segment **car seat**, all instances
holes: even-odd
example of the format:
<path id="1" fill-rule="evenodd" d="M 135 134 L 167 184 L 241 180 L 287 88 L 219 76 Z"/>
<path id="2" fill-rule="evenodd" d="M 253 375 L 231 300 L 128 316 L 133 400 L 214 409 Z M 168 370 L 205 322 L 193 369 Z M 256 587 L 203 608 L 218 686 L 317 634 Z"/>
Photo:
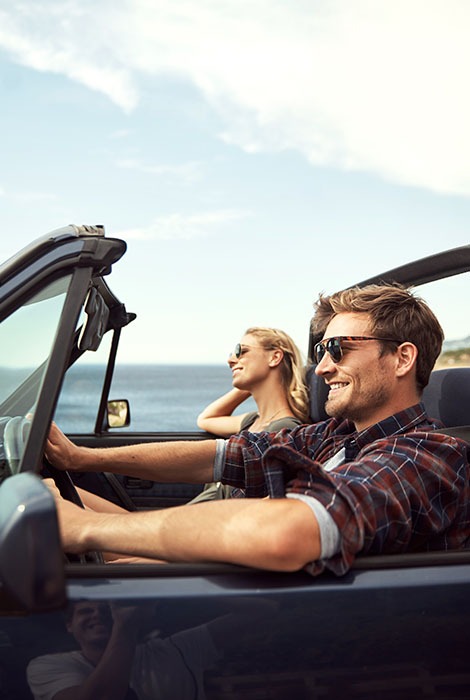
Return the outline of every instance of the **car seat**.
<path id="1" fill-rule="evenodd" d="M 308 367 L 306 374 L 306 381 L 309 394 L 309 410 L 310 422 L 314 423 L 319 422 L 328 418 L 324 407 L 328 393 L 328 388 L 323 378 L 316 375 L 315 370 L 316 364 L 313 364 Z"/>
<path id="2" fill-rule="evenodd" d="M 431 373 L 429 383 L 424 389 L 422 398 L 429 416 L 440 420 L 446 427 L 446 433 L 459 436 L 470 442 L 470 367 L 451 367 L 445 369 L 435 370 Z"/>

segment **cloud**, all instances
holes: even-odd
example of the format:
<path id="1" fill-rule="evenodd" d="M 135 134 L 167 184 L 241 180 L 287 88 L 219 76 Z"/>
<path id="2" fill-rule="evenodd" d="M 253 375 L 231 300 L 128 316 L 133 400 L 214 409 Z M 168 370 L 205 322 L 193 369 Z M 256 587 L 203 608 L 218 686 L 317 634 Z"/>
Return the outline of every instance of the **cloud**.
<path id="1" fill-rule="evenodd" d="M 178 213 L 160 217 L 147 227 L 127 229 L 116 234 L 125 240 L 186 240 L 204 237 L 218 233 L 228 224 L 249 216 L 247 212 L 232 210 L 219 210 L 211 212 L 205 212 L 187 215 Z"/>
<path id="2" fill-rule="evenodd" d="M 119 56 L 119 52 L 112 45 L 113 40 L 118 40 L 119 36 L 106 30 L 104 13 L 95 22 L 93 4 L 86 0 L 71 0 L 59 3 L 54 0 L 32 2 L 25 0 L 7 9 L 0 9 L 0 45 L 15 62 L 39 71 L 60 74 L 108 97 L 127 112 L 135 108 L 138 101 L 138 95 L 133 83 L 132 74 Z M 101 11 L 107 3 L 103 2 L 101 6 Z"/>
<path id="3" fill-rule="evenodd" d="M 141 91 L 151 89 L 152 81 L 160 76 L 176 76 L 196 86 L 225 122 L 219 138 L 249 152 L 292 150 L 302 153 L 313 165 L 374 173 L 393 182 L 461 195 L 470 195 L 470 140 L 466 134 L 470 116 L 470 97 L 466 88 L 469 57 L 470 4 L 465 0 L 400 0 L 372 3 L 368 0 L 325 0 L 313 3 L 308 0 L 251 0 L 250 4 L 234 0 L 158 0 L 130 0 L 126 3 L 84 0 L 18 2 L 0 13 L 0 44 L 15 61 L 39 70 L 60 73 L 106 95 L 128 113 L 137 107 Z"/>
<path id="4" fill-rule="evenodd" d="M 44 201 L 56 201 L 58 197 L 54 194 L 45 192 L 13 192 L 5 190 L 1 185 L 0 187 L 0 197 L 6 200 L 19 202 L 22 203 L 32 203 Z"/>
<path id="5" fill-rule="evenodd" d="M 112 132 L 108 137 L 112 140 L 124 140 L 128 138 L 132 133 L 133 132 L 129 129 L 122 129 Z"/>
<path id="6" fill-rule="evenodd" d="M 117 161 L 116 165 L 121 168 L 125 169 L 134 170 L 143 173 L 158 176 L 170 176 L 188 182 L 194 182 L 201 179 L 203 164 L 198 161 L 194 161 L 177 165 L 171 165 L 165 164 L 153 165 L 144 163 L 140 160 L 135 158 L 122 159 Z"/>

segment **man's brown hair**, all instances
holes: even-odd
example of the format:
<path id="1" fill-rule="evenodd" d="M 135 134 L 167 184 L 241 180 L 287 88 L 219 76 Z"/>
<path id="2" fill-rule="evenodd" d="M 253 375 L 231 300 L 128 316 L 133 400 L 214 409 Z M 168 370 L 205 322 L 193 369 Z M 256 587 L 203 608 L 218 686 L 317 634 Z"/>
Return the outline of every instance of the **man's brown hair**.
<path id="1" fill-rule="evenodd" d="M 387 284 L 381 285 L 374 284 L 363 287 L 354 287 L 329 295 L 320 294 L 314 306 L 315 312 L 312 321 L 312 334 L 322 337 L 330 320 L 339 313 L 361 313 L 368 314 L 370 318 L 369 333 L 374 336 L 393 339 L 400 343 L 411 342 L 416 346 L 418 353 L 416 368 L 416 382 L 420 392 L 428 384 L 430 374 L 441 351 L 444 335 L 438 320 L 425 301 L 401 285 L 395 284 Z M 382 352 L 395 352 L 396 344 L 384 342 Z"/>

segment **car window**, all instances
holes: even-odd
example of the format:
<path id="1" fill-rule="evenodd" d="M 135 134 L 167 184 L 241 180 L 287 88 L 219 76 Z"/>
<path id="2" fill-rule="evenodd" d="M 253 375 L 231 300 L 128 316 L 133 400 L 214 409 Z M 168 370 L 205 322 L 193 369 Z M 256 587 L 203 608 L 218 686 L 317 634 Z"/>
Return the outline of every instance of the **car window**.
<path id="1" fill-rule="evenodd" d="M 48 358 L 54 341 L 64 302 L 71 278 L 68 276 L 45 287 L 42 291 L 26 301 L 0 324 L 0 434 L 2 438 L 0 460 L 7 474 L 15 472 L 21 458 L 25 442 L 19 434 L 19 425 L 23 431 L 28 424 L 20 422 L 33 411 L 40 392 Z"/>
<path id="2" fill-rule="evenodd" d="M 108 360 L 111 338 L 111 333 L 107 333 L 102 340 L 98 349 L 93 352 L 87 352 L 70 367 L 65 375 L 55 414 L 54 419 L 63 431 L 69 433 L 88 433 L 94 431 L 97 414 Z"/>

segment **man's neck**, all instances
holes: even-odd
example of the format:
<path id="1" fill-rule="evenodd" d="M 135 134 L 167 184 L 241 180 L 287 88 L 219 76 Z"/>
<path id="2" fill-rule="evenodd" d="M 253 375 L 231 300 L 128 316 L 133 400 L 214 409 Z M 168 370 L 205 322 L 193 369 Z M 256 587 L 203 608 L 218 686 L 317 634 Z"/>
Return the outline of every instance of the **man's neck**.
<path id="1" fill-rule="evenodd" d="M 359 420 L 353 420 L 357 432 L 361 432 L 366 429 L 381 422 L 386 419 L 419 403 L 420 398 L 416 396 L 412 398 L 414 399 L 407 402 L 398 402 L 393 405 L 389 404 L 381 410 L 379 409 L 369 416 Z"/>

